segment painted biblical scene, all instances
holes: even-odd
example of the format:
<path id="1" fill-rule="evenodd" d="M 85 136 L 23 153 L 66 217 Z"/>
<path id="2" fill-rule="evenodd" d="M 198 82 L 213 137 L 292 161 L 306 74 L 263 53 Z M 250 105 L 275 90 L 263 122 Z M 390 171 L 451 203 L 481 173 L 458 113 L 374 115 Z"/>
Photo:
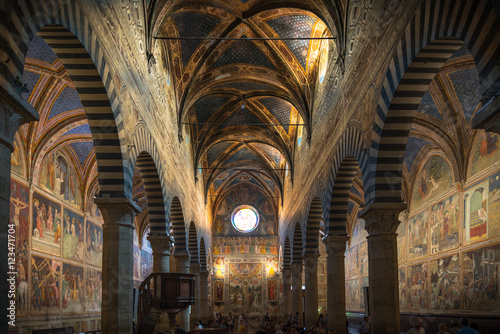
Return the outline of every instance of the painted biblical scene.
<path id="1" fill-rule="evenodd" d="M 359 249 L 359 245 L 354 245 L 356 246 L 351 246 L 350 251 L 350 275 L 355 276 L 359 275 L 360 271 L 360 262 Z"/>
<path id="2" fill-rule="evenodd" d="M 425 164 L 420 170 L 414 185 L 411 203 L 412 210 L 419 207 L 424 204 L 428 203 L 441 194 L 450 189 L 453 185 L 453 173 L 450 166 L 446 160 L 440 156 L 434 155 L 429 158 Z"/>
<path id="3" fill-rule="evenodd" d="M 29 191 L 27 187 L 21 183 L 11 179 L 10 210 L 10 224 L 14 224 L 16 233 L 15 245 L 16 267 L 18 275 L 16 281 L 16 315 L 21 316 L 27 315 L 28 309 L 28 274 L 29 244 L 28 240 L 29 236 Z"/>
<path id="4" fill-rule="evenodd" d="M 489 193 L 488 214 L 490 218 L 488 221 L 488 235 L 490 238 L 500 236 L 500 172 L 498 172 L 489 177 Z"/>
<path id="5" fill-rule="evenodd" d="M 214 288 L 214 302 L 216 303 L 220 303 L 224 302 L 224 281 L 219 279 L 215 279 L 214 282 L 213 286 Z"/>
<path id="6" fill-rule="evenodd" d="M 278 255 L 278 241 L 277 237 L 272 236 L 270 237 L 239 237 L 217 238 L 213 238 L 213 243 L 214 255 L 227 255 L 244 254 L 267 255 Z"/>
<path id="7" fill-rule="evenodd" d="M 22 139 L 19 138 L 19 133 L 14 137 L 13 146 L 14 149 L 11 155 L 11 172 L 13 172 L 20 176 L 24 176 L 24 165 L 26 160 L 25 159 L 23 147 Z"/>
<path id="8" fill-rule="evenodd" d="M 69 159 L 59 151 L 56 152 L 48 155 L 47 156 L 41 165 L 39 185 L 42 189 L 46 190 L 67 203 L 72 205 L 78 208 L 81 204 L 81 189 L 78 178 L 78 172 L 72 164 L 68 163 Z"/>
<path id="9" fill-rule="evenodd" d="M 366 308 L 365 307 L 365 298 L 364 287 L 368 287 L 369 285 L 369 280 L 368 276 L 366 276 L 360 278 L 360 302 L 359 307 L 362 309 Z"/>
<path id="10" fill-rule="evenodd" d="M 63 313 L 82 313 L 84 309 L 85 305 L 84 276 L 84 272 L 83 267 L 72 265 L 67 263 L 63 263 L 62 290 L 62 303 Z"/>
<path id="11" fill-rule="evenodd" d="M 360 301 L 360 290 L 359 281 L 358 279 L 354 279 L 349 282 L 349 288 L 350 304 L 353 309 L 359 309 Z"/>
<path id="12" fill-rule="evenodd" d="M 398 260 L 398 264 L 404 263 L 405 262 L 406 252 L 406 231 L 407 221 L 402 221 L 399 225 L 397 229 L 397 240 Z"/>
<path id="13" fill-rule="evenodd" d="M 86 223 L 86 245 L 85 257 L 86 263 L 94 266 L 101 267 L 102 265 L 102 258 L 103 236 L 103 232 L 102 227 L 95 224 L 87 220 Z"/>
<path id="14" fill-rule="evenodd" d="M 278 299 L 278 281 L 275 279 L 269 279 L 267 283 L 268 291 L 267 299 L 272 302 L 273 301 L 277 301 Z"/>
<path id="15" fill-rule="evenodd" d="M 229 306 L 241 308 L 243 309 L 262 308 L 263 293 L 262 288 L 262 263 L 229 263 Z"/>
<path id="16" fill-rule="evenodd" d="M 427 263 L 424 263 L 416 265 L 407 267 L 407 285 L 409 290 L 407 308 L 420 309 L 424 309 L 428 308 L 429 293 L 428 290 L 428 276 Z"/>
<path id="17" fill-rule="evenodd" d="M 423 257 L 428 255 L 428 230 L 429 212 L 425 211 L 415 216 L 408 219 L 408 249 L 407 260 L 409 261 Z"/>
<path id="18" fill-rule="evenodd" d="M 35 191 L 33 194 L 32 213 L 32 220 L 33 224 L 32 235 L 32 249 L 52 255 L 56 256 L 60 256 L 61 248 L 61 233 L 62 211 L 61 205 L 56 203 Z"/>
<path id="19" fill-rule="evenodd" d="M 500 244 L 496 244 L 462 253 L 462 269 L 463 277 L 464 309 L 469 310 L 496 310 L 500 309 L 500 284 L 499 280 L 500 256 Z"/>
<path id="20" fill-rule="evenodd" d="M 368 274 L 368 258 L 367 241 L 363 242 L 359 245 L 359 269 L 360 275 L 364 275 Z"/>
<path id="21" fill-rule="evenodd" d="M 489 182 L 487 180 L 466 190 L 464 197 L 465 208 L 464 211 L 464 244 L 468 244 L 481 241 L 487 238 L 488 220 L 488 194 Z"/>
<path id="22" fill-rule="evenodd" d="M 431 303 L 431 309 L 442 310 L 458 310 L 460 307 L 460 279 L 459 256 L 456 254 L 451 256 L 431 261 L 430 264 L 431 273 L 430 271 Z"/>
<path id="23" fill-rule="evenodd" d="M 152 252 L 150 252 L 142 248 L 141 253 L 141 279 L 143 280 L 149 276 L 152 273 L 153 269 L 153 257 Z"/>
<path id="24" fill-rule="evenodd" d="M 491 165 L 500 161 L 500 155 L 499 142 L 500 136 L 494 133 L 486 132 L 482 130 L 477 139 L 474 147 L 472 151 L 473 153 L 471 165 L 471 175 L 475 175 L 477 173 L 490 167 Z"/>
<path id="25" fill-rule="evenodd" d="M 91 199 L 87 201 L 87 205 L 86 212 L 87 213 L 89 218 L 93 219 L 93 220 L 101 223 L 102 224 L 103 223 L 103 219 L 101 214 L 100 211 L 97 206 L 94 202 L 93 199 Z"/>
<path id="26" fill-rule="evenodd" d="M 235 228 L 231 221 L 233 212 L 238 206 L 245 205 L 252 206 L 258 212 L 259 220 L 257 225 L 253 231 L 243 233 L 248 237 L 269 236 L 277 236 L 277 224 L 274 204 L 263 194 L 261 190 L 251 183 L 244 183 L 236 186 L 218 203 L 214 220 L 213 235 L 216 237 L 241 237 L 242 233 Z"/>
<path id="27" fill-rule="evenodd" d="M 455 194 L 455 195 L 439 203 L 432 206 L 430 213 L 431 254 L 435 254 L 459 247 L 459 220 L 460 198 L 459 194 Z"/>
<path id="28" fill-rule="evenodd" d="M 134 244 L 133 247 L 133 271 L 134 287 L 138 287 L 142 282 L 141 278 L 140 269 L 141 251 L 138 245 Z"/>
<path id="29" fill-rule="evenodd" d="M 367 235 L 368 237 L 368 233 L 365 229 L 365 220 L 361 218 L 359 218 L 354 226 L 352 230 L 351 237 L 351 244 L 357 244 L 361 242 L 366 240 Z"/>
<path id="30" fill-rule="evenodd" d="M 64 207 L 63 242 L 63 256 L 64 258 L 83 262 L 84 258 L 84 248 L 85 250 L 84 241 L 84 220 L 82 216 L 69 210 Z"/>
<path id="31" fill-rule="evenodd" d="M 46 315 L 59 313 L 59 309 L 61 300 L 59 289 L 61 277 L 61 262 L 33 255 L 31 261 L 31 267 L 32 271 L 31 276 L 31 315 Z"/>
<path id="32" fill-rule="evenodd" d="M 399 292 L 399 300 L 400 308 L 403 309 L 407 308 L 407 285 L 405 272 L 405 268 L 403 267 L 398 269 Z"/>
<path id="33" fill-rule="evenodd" d="M 101 308 L 102 294 L 102 273 L 99 271 L 87 268 L 86 271 L 85 292 L 85 312 L 100 312 Z"/>

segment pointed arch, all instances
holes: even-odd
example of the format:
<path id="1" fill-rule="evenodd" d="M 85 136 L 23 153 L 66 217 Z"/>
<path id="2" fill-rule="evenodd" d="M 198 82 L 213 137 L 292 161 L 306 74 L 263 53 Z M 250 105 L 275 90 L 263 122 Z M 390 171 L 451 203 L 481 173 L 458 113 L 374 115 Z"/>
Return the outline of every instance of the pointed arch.
<path id="1" fill-rule="evenodd" d="M 319 233 L 320 225 L 323 215 L 323 209 L 321 201 L 317 196 L 312 201 L 310 205 L 306 226 L 306 241 L 304 253 L 317 253 L 318 249 Z"/>
<path id="2" fill-rule="evenodd" d="M 303 244 L 303 238 L 302 231 L 300 223 L 297 222 L 295 226 L 293 237 L 293 244 L 292 263 L 301 263 L 302 259 L 302 254 L 304 249 Z"/>
<path id="3" fill-rule="evenodd" d="M 283 255 L 283 268 L 288 269 L 290 265 L 292 256 L 291 251 L 290 240 L 288 236 L 285 239 Z"/>
<path id="4" fill-rule="evenodd" d="M 207 269 L 207 263 L 206 248 L 203 236 L 200 239 L 199 252 L 199 256 L 200 270 L 202 271 L 206 271 Z"/>
<path id="5" fill-rule="evenodd" d="M 177 196 L 173 198 L 170 212 L 171 218 L 171 222 L 173 230 L 173 234 L 175 243 L 175 253 L 182 253 L 187 252 L 186 241 L 186 234 L 185 223 L 181 203 Z"/>
<path id="6" fill-rule="evenodd" d="M 129 152 L 129 156 L 135 159 L 135 166 L 139 170 L 145 189 L 149 213 L 149 220 L 150 232 L 152 235 L 167 234 L 169 229 L 168 222 L 168 207 L 166 203 L 167 195 L 164 189 L 165 179 L 163 170 L 158 168 L 161 164 L 161 160 L 159 152 L 152 136 L 146 128 L 141 127 L 137 130 L 133 140 L 132 148 Z M 129 165 L 134 166 L 134 159 Z"/>
<path id="7" fill-rule="evenodd" d="M 191 263 L 195 264 L 199 264 L 199 253 L 197 235 L 196 226 L 195 224 L 192 220 L 189 227 L 188 249 L 188 250 L 191 255 L 190 260 Z"/>
<path id="8" fill-rule="evenodd" d="M 124 172 L 127 167 L 120 138 L 121 125 L 115 88 L 112 82 L 112 73 L 107 61 L 105 52 L 90 22 L 77 3 L 64 2 L 62 3 L 52 2 L 41 4 L 35 0 L 28 0 L 21 2 L 13 2 L 6 19 L 0 23 L 0 35 L 9 37 L 4 40 L 3 54 L 8 61 L 0 63 L 0 84 L 16 99 L 22 99 L 15 88 L 17 80 L 22 82 L 26 54 L 32 39 L 37 34 L 51 47 L 69 73 L 85 109 L 91 130 L 95 150 L 99 176 L 99 194 L 107 194 L 114 198 L 132 194 L 126 192 Z M 24 6 L 41 9 L 28 11 L 24 10 Z M 21 100 L 22 105 L 27 105 L 26 101 Z"/>
<path id="9" fill-rule="evenodd" d="M 395 48 L 382 84 L 375 117 L 371 147 L 371 154 L 374 158 L 374 169 L 367 190 L 368 201 L 401 203 L 402 166 L 408 135 L 418 106 L 437 72 L 452 55 L 465 44 L 471 52 L 476 63 L 480 81 L 484 87 L 495 90 L 500 87 L 500 43 L 492 43 L 500 39 L 500 21 L 492 1 L 480 0 L 481 1 L 465 0 L 441 3 L 433 0 L 426 0 L 419 6 Z M 425 20 L 427 16 L 435 19 Z"/>

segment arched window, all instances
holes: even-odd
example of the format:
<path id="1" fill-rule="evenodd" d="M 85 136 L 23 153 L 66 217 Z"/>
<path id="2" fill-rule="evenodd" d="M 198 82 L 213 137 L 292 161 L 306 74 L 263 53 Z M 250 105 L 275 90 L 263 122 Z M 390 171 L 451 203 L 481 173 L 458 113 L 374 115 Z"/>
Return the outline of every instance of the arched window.
<path id="1" fill-rule="evenodd" d="M 247 233 L 253 231 L 257 226 L 259 222 L 259 215 L 255 208 L 247 205 L 242 205 L 244 206 L 239 206 L 233 211 L 232 216 L 232 223 L 235 229 L 240 232 Z"/>

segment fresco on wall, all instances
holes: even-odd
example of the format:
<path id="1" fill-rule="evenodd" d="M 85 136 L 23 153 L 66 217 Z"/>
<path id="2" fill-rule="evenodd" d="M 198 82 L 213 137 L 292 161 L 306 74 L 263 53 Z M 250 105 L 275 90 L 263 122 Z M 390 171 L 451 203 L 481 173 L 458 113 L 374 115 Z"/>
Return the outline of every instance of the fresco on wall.
<path id="1" fill-rule="evenodd" d="M 231 237 L 227 238 L 213 238 L 214 255 L 247 254 L 278 255 L 277 237 L 256 237 L 252 238 L 248 237 Z"/>
<path id="2" fill-rule="evenodd" d="M 473 153 L 471 165 L 471 176 L 490 167 L 491 165 L 500 161 L 500 157 L 499 140 L 500 136 L 496 134 L 492 133 L 488 133 L 481 130 L 481 132 L 476 140 L 474 147 L 472 150 Z"/>
<path id="3" fill-rule="evenodd" d="M 405 268 L 403 267 L 398 269 L 399 292 L 399 300 L 400 308 L 403 309 L 407 307 L 407 285 L 405 272 Z"/>
<path id="4" fill-rule="evenodd" d="M 488 221 L 488 237 L 495 237 L 500 236 L 500 172 L 498 172 L 489 177 L 489 193 L 488 214 L 490 218 Z"/>
<path id="5" fill-rule="evenodd" d="M 462 253 L 463 288 L 464 298 L 464 308 L 470 310 L 496 310 L 500 309 L 500 290 L 499 286 L 500 256 L 500 244 L 496 244 Z"/>
<path id="6" fill-rule="evenodd" d="M 350 281 L 349 285 L 349 289 L 350 303 L 351 307 L 355 309 L 358 309 L 360 304 L 360 293 L 359 280 L 355 279 Z"/>
<path id="7" fill-rule="evenodd" d="M 360 264 L 359 249 L 359 245 L 355 245 L 350 248 L 350 254 L 351 252 L 350 261 L 350 275 L 355 276 L 359 275 L 360 271 Z"/>
<path id="8" fill-rule="evenodd" d="M 413 193 L 411 203 L 411 208 L 412 210 L 419 207 L 424 203 L 428 203 L 433 199 L 449 189 L 453 186 L 453 173 L 448 163 L 441 156 L 432 156 L 420 170 L 413 186 Z"/>
<path id="9" fill-rule="evenodd" d="M 397 240 L 398 260 L 398 264 L 404 263 L 405 261 L 406 249 L 406 231 L 407 221 L 402 221 L 399 225 L 397 229 Z"/>
<path id="10" fill-rule="evenodd" d="M 84 257 L 84 248 L 85 250 L 84 241 L 84 220 L 82 216 L 64 208 L 63 242 L 63 257 L 69 259 L 79 261 L 83 261 Z"/>
<path id="11" fill-rule="evenodd" d="M 263 236 L 273 236 L 277 235 L 277 223 L 275 217 L 273 204 L 257 187 L 247 183 L 243 183 L 233 188 L 220 202 L 215 210 L 216 214 L 214 221 L 213 233 L 215 237 L 241 237 L 242 233 L 236 230 L 231 223 L 231 216 L 235 208 L 241 205 L 249 205 L 254 207 L 259 213 L 259 222 L 256 229 L 243 235 L 250 237 Z"/>
<path id="12" fill-rule="evenodd" d="M 254 307 L 262 307 L 262 263 L 231 263 L 229 266 L 229 307 L 236 307 L 251 308 Z"/>
<path id="13" fill-rule="evenodd" d="M 61 205 L 50 200 L 37 192 L 33 192 L 32 217 L 32 224 L 33 228 L 32 233 L 32 249 L 53 255 L 58 256 L 60 255 L 61 233 L 61 226 L 62 216 Z"/>
<path id="14" fill-rule="evenodd" d="M 409 261 L 423 257 L 428 255 L 428 236 L 427 232 L 429 216 L 427 210 L 415 216 L 408 219 L 408 252 L 407 257 Z"/>
<path id="15" fill-rule="evenodd" d="M 430 212 L 431 254 L 434 254 L 453 249 L 458 247 L 459 239 L 459 206 L 460 196 L 456 193 L 455 195 L 437 204 L 433 205 Z"/>
<path id="16" fill-rule="evenodd" d="M 467 244 L 483 240 L 487 237 L 488 207 L 488 190 L 489 182 L 485 181 L 470 188 L 465 192 L 464 197 L 465 208 L 464 211 L 464 244 Z"/>
<path id="17" fill-rule="evenodd" d="M 363 242 L 359 245 L 359 261 L 360 275 L 368 274 L 368 260 L 367 241 Z"/>
<path id="18" fill-rule="evenodd" d="M 368 287 L 369 285 L 369 280 L 368 276 L 366 276 L 361 278 L 360 279 L 360 302 L 359 307 L 362 309 L 366 308 L 365 307 L 365 300 L 364 287 Z"/>
<path id="19" fill-rule="evenodd" d="M 140 270 L 140 258 L 141 260 L 140 248 L 136 245 L 134 243 L 133 248 L 133 276 L 134 280 L 139 280 L 141 279 Z"/>
<path id="20" fill-rule="evenodd" d="M 87 202 L 86 214 L 87 212 L 88 216 L 88 217 L 98 221 L 99 222 L 103 223 L 103 219 L 99 209 L 98 210 L 98 206 L 94 203 L 93 199 L 92 199 Z"/>
<path id="21" fill-rule="evenodd" d="M 215 303 L 219 303 L 224 302 L 224 281 L 222 280 L 216 279 L 218 280 L 214 280 L 213 289 L 214 287 L 214 301 Z"/>
<path id="22" fill-rule="evenodd" d="M 101 227 L 87 220 L 86 225 L 86 248 L 85 257 L 86 263 L 96 266 L 101 267 L 102 265 L 102 258 L 103 236 L 103 232 Z"/>
<path id="23" fill-rule="evenodd" d="M 32 274 L 31 275 L 31 315 L 40 315 L 55 314 L 59 313 L 59 308 L 61 299 L 59 293 L 59 288 L 61 273 L 61 262 L 33 255 L 31 261 Z"/>
<path id="24" fill-rule="evenodd" d="M 153 269 L 153 257 L 152 253 L 144 249 L 141 249 L 141 262 L 140 260 L 141 266 L 141 279 L 143 280 L 149 276 L 152 273 Z"/>
<path id="25" fill-rule="evenodd" d="M 11 155 L 11 172 L 13 172 L 21 176 L 24 176 L 23 171 L 23 166 L 24 158 L 23 153 L 21 149 L 21 144 L 19 139 L 17 135 L 16 135 L 13 142 L 13 147 L 14 149 Z"/>
<path id="26" fill-rule="evenodd" d="M 27 315 L 28 305 L 28 264 L 29 252 L 28 254 L 29 245 L 28 241 L 29 235 L 29 191 L 27 187 L 19 182 L 11 179 L 10 210 L 10 224 L 14 224 L 16 233 L 15 245 L 16 267 L 18 274 L 16 280 L 16 298 L 17 304 L 16 311 L 16 315 Z"/>
<path id="27" fill-rule="evenodd" d="M 359 218 L 354 226 L 352 230 L 351 237 L 351 244 L 357 244 L 360 242 L 364 241 L 368 235 L 368 233 L 365 229 L 365 220 L 361 218 Z"/>
<path id="28" fill-rule="evenodd" d="M 83 312 L 85 303 L 84 300 L 85 296 L 84 287 L 84 276 L 83 267 L 72 265 L 67 263 L 63 263 L 62 290 L 62 303 L 63 313 L 79 313 Z"/>
<path id="29" fill-rule="evenodd" d="M 85 312 L 98 312 L 101 310 L 102 290 L 102 272 L 88 268 L 86 269 L 85 294 Z"/>
<path id="30" fill-rule="evenodd" d="M 456 254 L 451 256 L 431 261 L 430 266 L 431 308 L 439 310 L 456 310 L 460 308 L 460 297 L 459 274 L 460 276 L 459 259 L 458 254 Z"/>
<path id="31" fill-rule="evenodd" d="M 407 286 L 409 290 L 407 308 L 422 309 L 428 308 L 428 293 L 427 263 L 423 263 L 416 265 L 407 267 Z"/>
<path id="32" fill-rule="evenodd" d="M 268 301 L 277 301 L 278 299 L 278 281 L 275 279 L 269 279 L 267 283 L 267 287 L 268 291 L 267 298 Z"/>
<path id="33" fill-rule="evenodd" d="M 58 152 L 47 155 L 41 166 L 39 184 L 41 188 L 48 191 L 55 196 L 76 207 L 78 209 L 81 204 L 81 199 L 80 186 L 77 177 L 77 171 L 73 165 L 68 163 L 69 160 L 59 151 Z"/>

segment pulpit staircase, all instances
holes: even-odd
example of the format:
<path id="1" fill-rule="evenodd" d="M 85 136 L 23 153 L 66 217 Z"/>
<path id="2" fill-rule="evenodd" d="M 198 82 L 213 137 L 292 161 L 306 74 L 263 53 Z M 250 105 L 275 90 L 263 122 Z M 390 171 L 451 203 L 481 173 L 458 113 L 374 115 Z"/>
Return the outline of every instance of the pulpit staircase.
<path id="1" fill-rule="evenodd" d="M 194 274 L 172 273 L 152 273 L 143 281 L 139 288 L 138 305 L 138 334 L 152 334 L 158 319 L 163 312 L 169 313 L 172 324 L 176 314 L 194 303 Z"/>

